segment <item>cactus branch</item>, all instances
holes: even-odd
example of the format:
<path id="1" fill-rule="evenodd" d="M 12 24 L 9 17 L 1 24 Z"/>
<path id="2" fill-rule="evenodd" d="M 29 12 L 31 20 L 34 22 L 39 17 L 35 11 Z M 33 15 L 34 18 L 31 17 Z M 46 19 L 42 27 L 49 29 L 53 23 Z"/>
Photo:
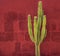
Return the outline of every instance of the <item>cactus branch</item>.
<path id="1" fill-rule="evenodd" d="M 34 35 L 35 41 L 37 41 L 37 37 L 36 39 L 37 35 L 37 16 L 34 16 Z"/>
<path id="2" fill-rule="evenodd" d="M 43 18 L 42 26 L 41 35 L 40 43 L 42 43 L 42 42 L 46 36 L 45 37 L 46 31 L 46 15 L 44 15 Z"/>
<path id="3" fill-rule="evenodd" d="M 28 15 L 28 31 L 31 39 L 34 43 L 34 40 L 32 30 L 31 18 L 31 17 L 32 16 Z"/>

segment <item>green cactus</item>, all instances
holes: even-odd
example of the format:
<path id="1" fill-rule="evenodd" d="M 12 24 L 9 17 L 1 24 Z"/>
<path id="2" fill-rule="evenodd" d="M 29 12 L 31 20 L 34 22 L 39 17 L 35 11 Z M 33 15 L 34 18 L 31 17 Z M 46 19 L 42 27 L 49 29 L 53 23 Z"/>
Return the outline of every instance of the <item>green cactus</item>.
<path id="1" fill-rule="evenodd" d="M 44 15 L 42 7 L 42 1 L 39 1 L 38 4 L 38 15 L 36 16 L 34 16 L 34 33 L 33 35 L 32 28 L 31 19 L 31 15 L 28 15 L 28 31 L 30 38 L 35 45 L 35 54 L 36 56 L 40 56 L 40 45 L 43 41 L 46 36 L 46 15 Z M 38 19 L 37 20 L 37 18 L 38 18 Z"/>

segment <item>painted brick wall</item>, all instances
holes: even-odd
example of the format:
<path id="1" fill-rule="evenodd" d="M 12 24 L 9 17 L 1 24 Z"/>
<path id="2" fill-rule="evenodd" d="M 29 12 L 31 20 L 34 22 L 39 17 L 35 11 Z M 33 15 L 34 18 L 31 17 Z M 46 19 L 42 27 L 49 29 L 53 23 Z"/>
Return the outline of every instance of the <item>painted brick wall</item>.
<path id="1" fill-rule="evenodd" d="M 0 56 L 35 56 L 34 53 L 35 53 L 34 50 L 34 43 L 32 43 L 30 39 L 28 33 L 27 22 L 28 18 L 27 20 L 27 15 L 30 13 L 32 16 L 32 24 L 33 22 L 33 16 L 36 15 L 37 15 L 37 5 L 39 0 L 0 0 Z M 42 44 L 41 45 L 41 56 L 60 56 L 60 0 L 42 0 L 43 4 L 44 14 L 48 15 L 47 16 L 47 34 L 46 38 Z"/>

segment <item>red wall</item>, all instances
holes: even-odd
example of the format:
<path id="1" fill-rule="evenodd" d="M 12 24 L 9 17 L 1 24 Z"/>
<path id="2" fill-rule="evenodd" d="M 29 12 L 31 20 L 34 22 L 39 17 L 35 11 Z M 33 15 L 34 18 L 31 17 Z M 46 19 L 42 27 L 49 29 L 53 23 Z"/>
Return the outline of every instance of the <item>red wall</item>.
<path id="1" fill-rule="evenodd" d="M 19 56 L 34 56 L 34 42 L 33 44 L 29 37 L 28 33 L 27 24 L 27 19 L 28 21 L 27 16 L 29 14 L 31 14 L 32 18 L 33 21 L 33 16 L 36 15 L 37 15 L 37 5 L 39 0 L 0 0 L 0 56 L 16 56 L 14 55 Z M 47 36 L 43 43 L 41 45 L 41 56 L 60 56 L 60 0 L 42 0 L 44 12 L 44 14 L 48 15 L 47 16 Z"/>

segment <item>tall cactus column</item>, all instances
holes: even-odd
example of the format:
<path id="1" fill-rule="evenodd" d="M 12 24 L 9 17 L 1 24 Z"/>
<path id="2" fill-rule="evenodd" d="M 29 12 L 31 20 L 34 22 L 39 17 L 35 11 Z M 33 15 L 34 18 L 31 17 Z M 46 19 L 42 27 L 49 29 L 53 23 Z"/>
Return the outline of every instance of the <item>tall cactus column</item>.
<path id="1" fill-rule="evenodd" d="M 38 4 L 38 15 L 36 16 L 34 16 L 34 33 L 33 35 L 32 28 L 31 19 L 31 15 L 29 13 L 28 18 L 28 31 L 30 38 L 35 45 L 35 54 L 36 56 L 40 56 L 40 46 L 46 36 L 46 15 L 44 15 L 42 7 L 42 1 L 39 1 Z"/>

